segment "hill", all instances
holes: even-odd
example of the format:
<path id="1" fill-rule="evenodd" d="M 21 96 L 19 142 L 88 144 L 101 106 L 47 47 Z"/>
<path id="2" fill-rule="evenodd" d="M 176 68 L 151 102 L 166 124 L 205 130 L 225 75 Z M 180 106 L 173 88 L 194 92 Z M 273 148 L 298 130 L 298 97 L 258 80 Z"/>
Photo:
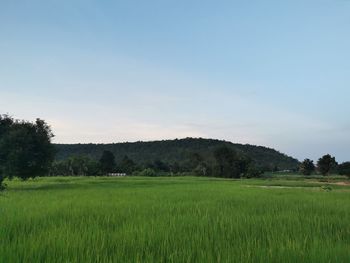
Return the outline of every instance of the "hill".
<path id="1" fill-rule="evenodd" d="M 213 151 L 219 147 L 225 145 L 233 149 L 242 156 L 250 158 L 259 167 L 268 169 L 291 170 L 298 168 L 299 161 L 295 159 L 270 148 L 245 144 L 236 144 L 226 141 L 210 139 L 194 138 L 181 139 L 143 142 L 133 142 L 106 144 L 55 144 L 57 151 L 56 160 L 62 160 L 74 155 L 86 155 L 97 160 L 101 157 L 103 151 L 108 150 L 114 153 L 118 162 L 126 155 L 138 164 L 144 164 L 153 162 L 157 160 L 170 164 L 175 163 L 182 165 L 189 161 L 191 156 L 195 153 L 199 154 L 210 163 L 213 159 Z"/>

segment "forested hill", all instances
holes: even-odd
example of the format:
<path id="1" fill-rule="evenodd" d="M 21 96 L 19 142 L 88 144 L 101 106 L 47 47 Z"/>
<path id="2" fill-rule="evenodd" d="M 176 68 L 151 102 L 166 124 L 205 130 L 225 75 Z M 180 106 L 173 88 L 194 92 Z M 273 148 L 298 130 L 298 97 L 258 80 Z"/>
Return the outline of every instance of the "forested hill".
<path id="1" fill-rule="evenodd" d="M 247 157 L 253 160 L 257 167 L 282 170 L 289 169 L 296 169 L 298 166 L 298 160 L 281 153 L 273 149 L 261 146 L 237 144 L 225 141 L 211 139 L 193 138 L 188 138 L 184 139 L 166 140 L 161 141 L 103 144 L 55 144 L 57 151 L 56 160 L 62 160 L 75 155 L 87 155 L 97 160 L 101 157 L 103 150 L 108 150 L 114 153 L 117 162 L 121 160 L 124 156 L 127 156 L 137 163 L 142 164 L 150 163 L 158 160 L 170 164 L 177 163 L 181 165 L 187 163 L 194 153 L 200 154 L 203 158 L 209 162 L 213 161 L 213 152 L 219 147 L 225 145 L 235 150 L 239 155 Z"/>

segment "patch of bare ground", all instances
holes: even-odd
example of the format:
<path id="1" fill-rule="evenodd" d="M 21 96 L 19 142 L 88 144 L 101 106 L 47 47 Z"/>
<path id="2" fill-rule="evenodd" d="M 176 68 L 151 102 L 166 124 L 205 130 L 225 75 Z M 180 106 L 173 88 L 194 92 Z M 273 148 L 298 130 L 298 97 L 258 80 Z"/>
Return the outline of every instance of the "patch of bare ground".
<path id="1" fill-rule="evenodd" d="M 268 185 L 246 185 L 246 187 L 253 187 L 264 188 L 268 188 L 285 189 L 304 189 L 307 188 L 305 189 L 319 188 L 315 186 L 316 187 L 304 186 L 276 186 L 272 185 L 266 186 Z"/>
<path id="2" fill-rule="evenodd" d="M 350 182 L 348 181 L 344 182 L 343 182 L 329 183 L 331 184 L 345 186 L 350 186 Z"/>
<path id="3" fill-rule="evenodd" d="M 333 185 L 342 186 L 346 186 L 346 188 L 338 189 L 336 190 L 339 191 L 349 191 L 350 189 L 350 181 L 329 182 L 315 181 L 310 181 L 306 183 L 312 184 L 314 184 L 309 186 L 305 186 L 295 185 L 296 186 L 290 185 L 285 185 L 287 186 L 279 185 L 246 185 L 246 187 L 264 188 L 269 189 L 298 189 L 319 190 L 323 187 L 325 187 Z"/>

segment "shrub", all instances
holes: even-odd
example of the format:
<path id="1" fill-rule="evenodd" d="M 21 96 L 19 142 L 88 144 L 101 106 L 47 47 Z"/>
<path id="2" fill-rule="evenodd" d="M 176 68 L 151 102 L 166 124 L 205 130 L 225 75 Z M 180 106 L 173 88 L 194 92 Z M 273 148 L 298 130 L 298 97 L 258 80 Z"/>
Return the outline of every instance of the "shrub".
<path id="1" fill-rule="evenodd" d="M 345 162 L 341 164 L 338 167 L 338 171 L 340 175 L 346 175 L 349 179 L 350 177 L 350 162 Z"/>
<path id="2" fill-rule="evenodd" d="M 156 171 L 150 168 L 146 168 L 148 169 L 145 169 L 139 173 L 139 176 L 143 176 L 152 177 L 158 176 L 157 175 Z"/>
<path id="3" fill-rule="evenodd" d="M 245 177 L 248 178 L 257 178 L 261 177 L 261 176 L 263 172 L 257 168 L 253 166 L 249 166 L 246 173 L 245 172 Z"/>
<path id="4" fill-rule="evenodd" d="M 333 190 L 331 186 L 327 185 L 323 185 L 322 187 L 321 185 L 321 189 L 324 191 L 327 191 L 328 192 Z"/>
<path id="5" fill-rule="evenodd" d="M 3 182 L 4 181 L 4 177 L 0 175 L 0 191 L 4 190 L 5 188 L 5 186 Z"/>

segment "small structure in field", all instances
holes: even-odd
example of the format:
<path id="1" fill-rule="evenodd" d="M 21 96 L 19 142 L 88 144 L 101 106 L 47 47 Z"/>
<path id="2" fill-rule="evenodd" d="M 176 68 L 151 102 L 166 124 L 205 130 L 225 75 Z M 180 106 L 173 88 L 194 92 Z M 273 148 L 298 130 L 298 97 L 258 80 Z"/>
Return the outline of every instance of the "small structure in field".
<path id="1" fill-rule="evenodd" d="M 126 173 L 108 173 L 108 176 L 119 177 L 127 176 L 126 175 Z"/>

